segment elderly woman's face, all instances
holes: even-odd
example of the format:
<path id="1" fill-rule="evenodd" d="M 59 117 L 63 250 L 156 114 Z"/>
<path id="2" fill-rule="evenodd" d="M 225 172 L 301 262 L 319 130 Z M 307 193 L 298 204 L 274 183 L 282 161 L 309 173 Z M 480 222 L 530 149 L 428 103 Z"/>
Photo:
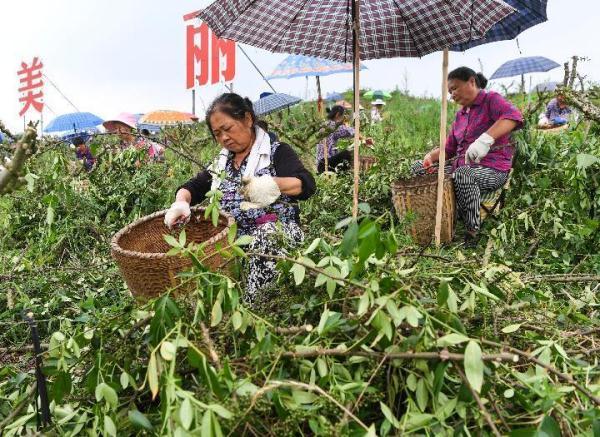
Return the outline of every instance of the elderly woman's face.
<path id="1" fill-rule="evenodd" d="M 479 88 L 477 86 L 475 82 L 475 78 L 471 77 L 468 81 L 463 81 L 459 79 L 450 79 L 448 82 L 448 90 L 451 95 L 452 99 L 457 103 L 462 106 L 470 106 L 476 98 L 479 92 Z"/>
<path id="2" fill-rule="evenodd" d="M 251 116 L 248 112 L 243 120 L 237 120 L 222 112 L 217 111 L 210 116 L 210 125 L 213 133 L 218 143 L 228 150 L 236 154 L 244 152 L 252 145 L 254 138 L 254 130 Z"/>

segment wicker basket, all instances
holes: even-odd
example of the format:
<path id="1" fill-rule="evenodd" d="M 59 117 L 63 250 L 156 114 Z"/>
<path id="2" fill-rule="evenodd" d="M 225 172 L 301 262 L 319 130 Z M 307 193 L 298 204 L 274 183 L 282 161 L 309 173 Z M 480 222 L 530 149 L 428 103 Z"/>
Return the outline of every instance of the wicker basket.
<path id="1" fill-rule="evenodd" d="M 401 219 L 411 212 L 417 216 L 410 224 L 410 232 L 413 238 L 418 244 L 425 245 L 430 243 L 434 239 L 437 193 L 437 174 L 418 176 L 396 182 L 392 187 L 392 199 L 396 212 Z M 454 236 L 456 212 L 454 190 L 451 176 L 446 175 L 443 186 L 443 209 L 440 238 L 442 242 L 450 242 Z"/>
<path id="2" fill-rule="evenodd" d="M 373 165 L 377 163 L 377 158 L 372 156 L 368 156 L 363 155 L 359 156 L 359 170 L 362 172 L 367 172 Z"/>
<path id="3" fill-rule="evenodd" d="M 139 300 L 144 300 L 158 296 L 169 288 L 176 286 L 179 282 L 177 274 L 190 266 L 192 261 L 188 258 L 181 256 L 167 256 L 166 253 L 170 248 L 162 236 L 170 233 L 163 221 L 167 210 L 163 210 L 139 219 L 120 230 L 113 238 L 111 242 L 111 252 L 132 294 Z M 205 265 L 212 269 L 216 269 L 224 265 L 224 260 L 216 251 L 216 244 L 222 242 L 225 247 L 229 228 L 234 224 L 234 218 L 221 212 L 217 227 L 213 227 L 212 223 L 204 218 L 204 208 L 193 207 L 191 220 L 185 226 L 187 242 L 206 243 L 205 254 L 211 257 L 205 260 Z"/>

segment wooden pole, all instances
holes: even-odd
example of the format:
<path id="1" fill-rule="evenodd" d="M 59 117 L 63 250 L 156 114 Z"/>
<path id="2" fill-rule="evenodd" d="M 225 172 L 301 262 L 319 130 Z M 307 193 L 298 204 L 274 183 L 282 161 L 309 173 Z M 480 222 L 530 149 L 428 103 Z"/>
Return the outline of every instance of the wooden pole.
<path id="1" fill-rule="evenodd" d="M 360 0 L 354 0 L 352 6 L 353 30 L 353 59 L 354 81 L 354 126 L 355 130 L 354 141 L 353 160 L 354 172 L 353 199 L 352 215 L 355 219 L 358 214 L 359 171 L 359 155 L 360 133 L 360 84 L 359 80 L 360 70 L 360 52 L 359 48 L 360 30 Z"/>
<path id="2" fill-rule="evenodd" d="M 323 102 L 321 89 L 320 78 L 319 76 L 316 76 L 316 80 L 318 96 L 317 101 L 317 108 L 320 115 L 321 115 L 322 117 L 324 108 L 323 106 Z"/>
<path id="3" fill-rule="evenodd" d="M 443 189 L 445 165 L 445 146 L 446 136 L 447 114 L 448 92 L 448 49 L 443 50 L 442 77 L 442 88 L 440 126 L 440 147 L 438 172 L 437 195 L 435 230 L 435 240 L 436 246 L 439 246 L 441 242 L 441 226 L 443 210 Z"/>

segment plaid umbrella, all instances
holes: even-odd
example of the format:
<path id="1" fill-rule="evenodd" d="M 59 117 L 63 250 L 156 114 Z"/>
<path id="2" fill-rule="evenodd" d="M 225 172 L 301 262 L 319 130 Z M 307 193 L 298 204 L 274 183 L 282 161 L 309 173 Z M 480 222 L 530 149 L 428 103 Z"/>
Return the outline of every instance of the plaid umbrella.
<path id="1" fill-rule="evenodd" d="M 54 132 L 79 131 L 94 128 L 103 123 L 103 120 L 94 114 L 87 112 L 77 112 L 75 113 L 70 113 L 61 115 L 55 118 L 44 128 L 44 132 Z"/>
<path id="2" fill-rule="evenodd" d="M 283 78 L 288 79 L 296 77 L 311 76 L 324 76 L 341 73 L 353 73 L 353 66 L 351 62 L 343 63 L 314 57 L 299 55 L 290 55 L 279 64 L 267 79 L 279 79 Z M 361 65 L 361 71 L 367 67 Z"/>
<path id="3" fill-rule="evenodd" d="M 351 8 L 349 0 L 311 0 L 302 2 L 275 0 L 217 0 L 208 7 L 199 12 L 198 17 L 209 25 L 218 37 L 233 40 L 276 52 L 300 54 L 345 62 L 353 61 L 353 40 Z M 361 60 L 397 57 L 419 57 L 461 43 L 482 37 L 494 24 L 503 19 L 515 10 L 501 0 L 387 0 L 362 0 L 359 5 L 360 27 L 359 43 Z"/>
<path id="4" fill-rule="evenodd" d="M 515 13 L 508 16 L 497 23 L 487 32 L 483 38 L 471 40 L 460 44 L 456 44 L 451 47 L 451 51 L 464 51 L 473 47 L 492 42 L 515 39 L 521 33 L 527 29 L 541 23 L 547 21 L 547 0 L 503 0 L 507 3 L 515 8 Z"/>
<path id="5" fill-rule="evenodd" d="M 546 72 L 561 66 L 557 63 L 547 58 L 539 56 L 535 56 L 533 57 L 524 57 L 508 61 L 501 65 L 493 74 L 490 79 L 496 79 L 521 75 L 534 72 Z"/>
<path id="6" fill-rule="evenodd" d="M 495 24 L 514 12 L 514 8 L 500 0 L 309 0 L 302 2 L 287 0 L 216 0 L 210 6 L 199 12 L 198 17 L 208 24 L 218 37 L 237 41 L 272 51 L 305 55 L 346 62 L 352 61 L 354 68 L 354 102 L 355 114 L 359 114 L 359 60 L 399 57 L 419 57 L 451 46 L 481 37 Z M 359 144 L 360 124 L 359 117 L 355 117 L 354 178 L 352 216 L 356 217 L 358 213 L 359 157 Z"/>
<path id="7" fill-rule="evenodd" d="M 301 102 L 300 98 L 295 97 L 282 93 L 273 93 L 261 98 L 253 103 L 253 107 L 256 115 L 260 117 L 289 107 Z"/>

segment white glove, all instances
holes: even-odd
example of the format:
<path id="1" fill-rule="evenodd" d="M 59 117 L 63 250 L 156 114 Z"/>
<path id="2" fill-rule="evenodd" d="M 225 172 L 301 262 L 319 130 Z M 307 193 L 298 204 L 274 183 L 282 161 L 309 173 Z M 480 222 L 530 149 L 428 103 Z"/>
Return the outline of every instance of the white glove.
<path id="1" fill-rule="evenodd" d="M 538 119 L 538 126 L 541 127 L 545 127 L 549 125 L 550 123 L 549 119 L 547 118 L 545 114 L 541 113 Z"/>
<path id="2" fill-rule="evenodd" d="M 190 206 L 187 202 L 183 201 L 177 201 L 172 204 L 170 208 L 167 212 L 165 216 L 164 221 L 165 225 L 170 229 L 178 222 L 187 222 L 191 214 Z"/>
<path id="3" fill-rule="evenodd" d="M 264 175 L 257 177 L 246 177 L 242 178 L 242 186 L 240 191 L 246 201 L 240 203 L 240 208 L 243 210 L 264 208 L 275 202 L 281 194 L 279 187 L 271 175 Z"/>
<path id="4" fill-rule="evenodd" d="M 491 147 L 495 141 L 493 137 L 486 133 L 484 133 L 468 147 L 465 156 L 465 164 L 468 165 L 470 160 L 474 161 L 475 163 L 479 163 L 488 153 Z"/>

